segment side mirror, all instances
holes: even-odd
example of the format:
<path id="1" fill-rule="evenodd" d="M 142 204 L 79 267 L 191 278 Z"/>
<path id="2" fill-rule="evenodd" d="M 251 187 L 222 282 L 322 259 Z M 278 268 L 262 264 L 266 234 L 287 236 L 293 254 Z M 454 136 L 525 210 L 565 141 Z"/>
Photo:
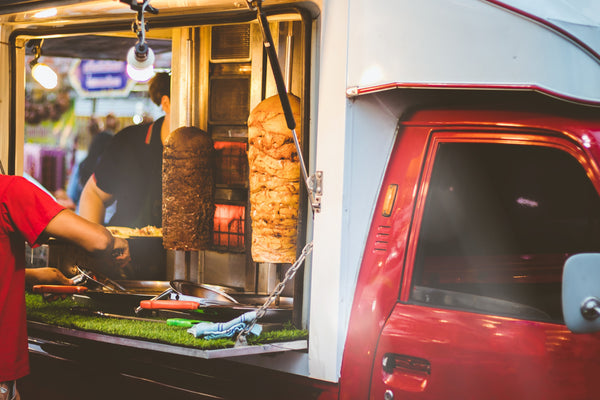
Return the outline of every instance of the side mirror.
<path id="1" fill-rule="evenodd" d="M 596 253 L 580 253 L 572 256 L 568 258 L 563 269 L 562 292 L 562 301 L 563 315 L 568 329 L 575 333 L 588 333 L 600 331 L 600 254 Z"/>

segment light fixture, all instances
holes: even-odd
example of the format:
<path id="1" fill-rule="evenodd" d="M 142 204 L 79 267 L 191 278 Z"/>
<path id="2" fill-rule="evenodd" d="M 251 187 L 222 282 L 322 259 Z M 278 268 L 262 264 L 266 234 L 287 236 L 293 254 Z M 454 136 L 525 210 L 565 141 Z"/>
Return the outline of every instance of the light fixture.
<path id="1" fill-rule="evenodd" d="M 155 58 L 154 53 L 151 48 L 144 43 L 143 42 L 141 47 L 139 43 L 129 49 L 127 56 L 127 72 L 131 79 L 142 82 L 148 81 L 154 74 L 154 69 L 153 65 Z"/>
<path id="2" fill-rule="evenodd" d="M 148 11 L 157 15 L 158 10 L 149 5 L 149 0 L 145 0 L 140 4 L 135 0 L 131 0 L 130 5 L 132 9 L 137 11 L 137 17 L 132 26 L 133 33 L 137 33 L 138 41 L 134 46 L 130 48 L 127 54 L 127 72 L 130 78 L 136 81 L 143 82 L 148 81 L 154 74 L 154 66 L 155 56 L 152 50 L 145 41 L 145 33 L 147 29 L 144 19 L 144 12 Z M 129 3 L 127 0 L 122 0 L 120 2 Z"/>
<path id="3" fill-rule="evenodd" d="M 32 77 L 46 89 L 53 89 L 57 86 L 58 82 L 58 77 L 56 73 L 52 68 L 45 64 L 38 61 L 41 54 L 41 46 L 43 42 L 43 38 L 42 40 L 34 40 L 33 45 L 34 59 L 30 63 Z"/>

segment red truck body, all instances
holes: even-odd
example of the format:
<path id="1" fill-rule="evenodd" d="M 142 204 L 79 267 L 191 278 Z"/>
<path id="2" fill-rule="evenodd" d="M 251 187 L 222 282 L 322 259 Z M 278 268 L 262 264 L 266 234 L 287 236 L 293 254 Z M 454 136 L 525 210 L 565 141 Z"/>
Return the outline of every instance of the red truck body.
<path id="1" fill-rule="evenodd" d="M 386 392 L 402 399 L 483 398 L 592 399 L 600 352 L 598 334 L 579 335 L 570 332 L 563 323 L 560 307 L 562 265 L 569 254 L 600 247 L 592 239 L 597 233 L 584 225 L 597 223 L 594 215 L 585 215 L 592 203 L 597 206 L 600 181 L 598 166 L 598 136 L 600 120 L 566 117 L 547 113 L 498 110 L 421 110 L 402 123 L 389 163 L 368 238 L 353 305 L 340 382 L 340 398 L 384 398 Z M 542 219 L 558 224 L 572 240 L 561 244 L 525 239 L 523 246 L 498 246 L 502 241 L 538 233 L 546 240 L 543 230 L 553 231 L 557 226 L 531 228 Z M 441 153 L 445 146 L 473 147 L 450 158 Z M 537 169 L 555 165 L 550 177 L 543 178 Z M 439 236 L 463 233 L 463 238 L 443 238 L 451 244 L 442 244 Z M 577 182 L 566 172 L 567 164 L 578 174 Z M 391 209 L 389 188 L 398 188 Z M 540 312 L 518 307 L 539 304 Z M 419 254 L 419 237 L 429 249 Z M 461 196 L 477 196 L 478 191 L 486 191 L 472 202 Z M 586 185 L 586 200 L 577 189 Z M 522 297 L 521 304 L 507 304 L 507 299 L 515 302 Z M 447 206 L 446 214 L 433 208 Z M 506 215 L 495 215 L 500 209 Z"/>

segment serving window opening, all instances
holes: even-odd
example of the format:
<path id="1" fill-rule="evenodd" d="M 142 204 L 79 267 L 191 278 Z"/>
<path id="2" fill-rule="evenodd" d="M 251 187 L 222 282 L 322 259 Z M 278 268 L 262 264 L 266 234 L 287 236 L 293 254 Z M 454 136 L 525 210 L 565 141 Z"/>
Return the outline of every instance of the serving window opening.
<path id="1" fill-rule="evenodd" d="M 252 260 L 251 247 L 253 239 L 249 176 L 250 172 L 248 119 L 254 109 L 264 100 L 277 95 L 276 87 L 264 49 L 262 36 L 256 21 L 218 25 L 193 26 L 193 22 L 189 21 L 180 27 L 160 28 L 160 44 L 170 43 L 173 49 L 179 46 L 178 51 L 167 51 L 169 64 L 163 69 L 171 72 L 171 103 L 195 116 L 186 122 L 181 116 L 174 124 L 182 125 L 190 124 L 206 131 L 213 140 L 215 153 L 215 212 L 213 222 L 212 243 L 209 249 L 186 255 L 178 254 L 175 250 L 167 252 L 164 280 L 186 279 L 195 283 L 214 285 L 244 293 L 262 296 L 268 295 L 283 278 L 291 262 L 265 262 Z M 306 59 L 310 53 L 306 31 L 311 29 L 299 14 L 269 15 L 270 24 L 281 67 L 285 71 L 288 93 L 299 99 L 301 106 L 301 118 L 307 119 L 309 78 Z M 63 148 L 60 156 L 30 161 L 27 152 L 24 166 L 40 165 L 39 179 L 52 190 L 66 189 L 76 157 L 82 158 L 72 146 L 79 146 L 84 150 L 89 141 L 76 143 L 70 138 L 71 148 Z M 81 103 L 71 111 L 78 131 L 83 132 L 92 116 L 104 117 L 125 99 L 119 96 L 106 98 L 92 94 L 85 95 L 72 88 L 69 95 Z M 304 246 L 306 225 L 306 194 L 301 179 L 295 190 L 299 191 L 299 200 L 293 205 L 296 215 L 295 253 L 297 257 Z M 132 115 L 117 115 L 120 128 L 137 123 L 145 118 L 159 118 L 151 113 L 144 113 L 144 108 L 152 102 L 142 100 L 147 90 L 141 83 L 132 90 L 132 101 L 140 100 L 143 104 L 133 110 Z M 77 49 L 77 33 L 45 39 L 44 55 L 49 57 L 63 49 Z M 302 290 L 293 280 L 285 287 L 280 305 L 302 304 Z M 106 38 L 112 38 L 114 46 L 124 42 L 122 54 L 124 58 L 133 40 L 128 32 L 105 33 Z M 33 124 L 25 124 L 26 138 L 40 132 L 41 126 Z M 184 58 L 191 67 L 186 71 L 182 66 L 185 62 L 170 59 L 175 54 Z M 308 135 L 301 134 L 305 158 L 308 153 Z M 74 60 L 89 59 L 91 54 L 82 52 L 79 57 L 75 54 L 68 55 Z M 85 43 L 89 36 L 81 32 L 81 42 Z M 151 37 L 158 31 L 150 29 L 149 40 L 159 40 Z M 302 283 L 303 279 L 299 272 L 294 281 Z M 179 82 L 187 82 L 189 87 L 178 87 Z M 56 137 L 56 144 L 64 142 L 64 138 Z M 184 41 L 191 42 L 186 53 Z M 152 42 L 150 46 L 159 48 L 158 42 Z M 273 230 L 274 238 L 282 234 Z M 68 79 L 68 67 L 63 78 Z M 160 61 L 167 58 L 157 54 Z M 183 35 L 186 31 L 194 34 Z"/>

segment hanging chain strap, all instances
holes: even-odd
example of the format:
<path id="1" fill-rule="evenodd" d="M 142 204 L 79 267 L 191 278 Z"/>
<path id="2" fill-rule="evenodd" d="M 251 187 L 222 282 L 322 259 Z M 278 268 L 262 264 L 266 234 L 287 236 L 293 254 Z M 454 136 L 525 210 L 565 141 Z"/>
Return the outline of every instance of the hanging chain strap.
<path id="1" fill-rule="evenodd" d="M 266 313 L 269 306 L 280 296 L 284 289 L 286 284 L 293 278 L 305 259 L 312 251 L 314 243 L 310 242 L 306 244 L 298 258 L 286 272 L 283 280 L 277 284 L 265 302 L 256 312 L 256 316 L 238 335 L 235 346 L 242 346 L 247 345 L 246 337 L 255 325 L 258 319 L 262 318 Z"/>

